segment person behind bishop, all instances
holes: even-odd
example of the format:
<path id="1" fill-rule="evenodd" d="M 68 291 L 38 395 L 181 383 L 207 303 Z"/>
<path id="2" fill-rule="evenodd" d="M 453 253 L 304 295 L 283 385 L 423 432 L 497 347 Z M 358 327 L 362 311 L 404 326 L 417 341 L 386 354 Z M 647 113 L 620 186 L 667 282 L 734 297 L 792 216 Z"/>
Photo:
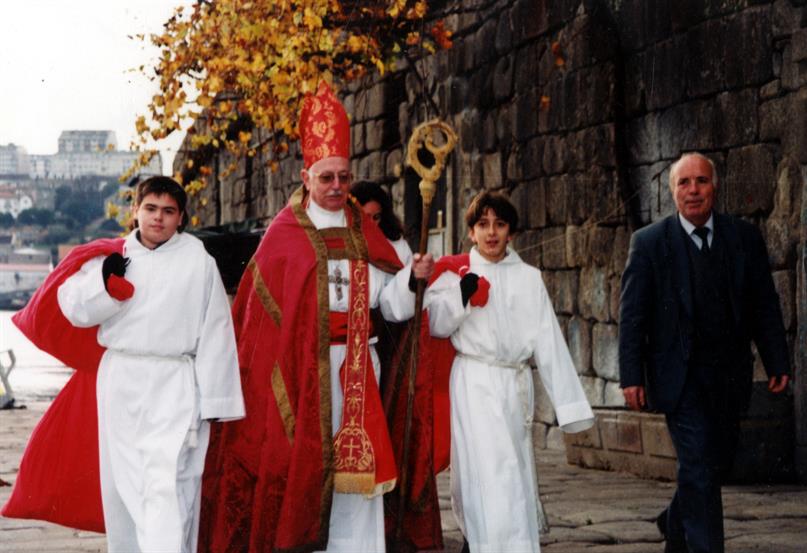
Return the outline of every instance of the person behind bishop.
<path id="1" fill-rule="evenodd" d="M 713 210 L 719 183 L 713 162 L 701 153 L 686 153 L 671 166 L 669 186 L 678 212 L 634 233 L 622 279 L 619 346 L 620 378 L 627 406 L 637 411 L 648 406 L 665 414 L 667 425 L 678 457 L 677 488 L 669 506 L 658 517 L 657 524 L 666 541 L 665 552 L 723 553 L 724 549 L 723 515 L 720 485 L 732 464 L 739 433 L 739 418 L 749 405 L 753 368 L 751 340 L 755 342 L 769 377 L 768 390 L 777 394 L 787 387 L 789 369 L 788 352 L 778 296 L 773 285 L 766 248 L 759 230 L 754 225 Z"/>
<path id="2" fill-rule="evenodd" d="M 385 552 L 382 494 L 394 488 L 397 472 L 377 385 L 379 370 L 368 310 L 378 306 L 386 319 L 402 321 L 414 315 L 414 295 L 409 286 L 410 276 L 427 279 L 434 265 L 431 256 L 417 257 L 404 269 L 388 240 L 348 194 L 352 177 L 349 166 L 349 123 L 343 107 L 326 83 L 322 83 L 314 96 L 307 96 L 299 119 L 304 165 L 301 175 L 303 183 L 272 222 L 246 270 L 233 306 L 248 419 L 218 434 L 208 456 L 202 518 L 202 551 L 316 551 Z"/>

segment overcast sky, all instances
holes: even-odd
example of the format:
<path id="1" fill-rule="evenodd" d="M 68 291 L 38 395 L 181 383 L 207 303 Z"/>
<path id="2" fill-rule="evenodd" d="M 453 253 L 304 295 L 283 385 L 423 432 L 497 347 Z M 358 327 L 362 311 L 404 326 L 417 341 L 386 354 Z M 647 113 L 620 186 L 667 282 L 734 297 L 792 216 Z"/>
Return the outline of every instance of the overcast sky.
<path id="1" fill-rule="evenodd" d="M 126 149 L 135 136 L 134 122 L 137 115 L 145 113 L 148 100 L 156 91 L 156 85 L 139 73 L 127 71 L 155 60 L 156 50 L 138 40 L 128 39 L 127 35 L 158 33 L 177 5 L 190 5 L 192 0 L 0 0 L 0 144 L 16 143 L 35 155 L 56 153 L 59 133 L 67 129 L 115 130 L 119 149 Z M 170 172 L 170 163 L 182 137 L 176 135 L 160 145 L 165 171 Z"/>

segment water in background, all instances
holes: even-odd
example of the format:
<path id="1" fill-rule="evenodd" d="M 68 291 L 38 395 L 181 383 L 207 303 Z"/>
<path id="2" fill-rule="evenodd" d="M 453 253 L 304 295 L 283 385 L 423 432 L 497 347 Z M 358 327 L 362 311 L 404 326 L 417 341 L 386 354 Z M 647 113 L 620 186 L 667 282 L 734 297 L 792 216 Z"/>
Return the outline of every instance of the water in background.
<path id="1" fill-rule="evenodd" d="M 33 401 L 44 401 L 51 400 L 65 384 L 73 371 L 67 368 L 58 360 L 36 348 L 12 323 L 11 318 L 14 312 L 10 311 L 0 311 L 0 352 L 5 350 L 12 349 L 16 358 L 16 364 L 9 377 L 10 383 L 14 393 L 17 405 Z M 6 364 L 9 358 L 3 352 L 0 356 L 0 362 Z"/>

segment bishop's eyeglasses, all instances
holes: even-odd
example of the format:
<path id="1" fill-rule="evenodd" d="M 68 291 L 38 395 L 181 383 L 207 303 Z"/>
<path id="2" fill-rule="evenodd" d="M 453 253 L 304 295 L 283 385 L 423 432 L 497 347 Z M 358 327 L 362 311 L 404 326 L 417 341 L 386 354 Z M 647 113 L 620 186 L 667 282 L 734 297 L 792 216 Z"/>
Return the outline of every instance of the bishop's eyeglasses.
<path id="1" fill-rule="evenodd" d="M 341 171 L 337 173 L 330 171 L 326 171 L 321 173 L 317 173 L 312 171 L 308 171 L 309 175 L 315 176 L 322 185 L 330 185 L 334 183 L 337 178 L 340 184 L 350 184 L 353 177 L 352 173 L 347 171 Z"/>

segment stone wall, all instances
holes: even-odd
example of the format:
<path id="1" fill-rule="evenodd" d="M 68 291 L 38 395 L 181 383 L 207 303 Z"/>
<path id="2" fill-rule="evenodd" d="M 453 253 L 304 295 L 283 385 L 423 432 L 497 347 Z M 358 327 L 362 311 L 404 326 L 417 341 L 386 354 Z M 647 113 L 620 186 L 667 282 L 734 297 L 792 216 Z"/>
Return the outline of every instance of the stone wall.
<path id="1" fill-rule="evenodd" d="M 797 255 L 807 154 L 807 12 L 804 0 L 730 0 L 679 3 L 671 0 L 447 0 L 440 9 L 454 35 L 454 46 L 397 71 L 350 85 L 342 98 L 352 118 L 353 171 L 357 178 L 372 178 L 386 184 L 407 227 L 418 228 L 420 213 L 415 178 L 402 164 L 404 146 L 413 127 L 438 113 L 459 132 L 459 144 L 451 159 L 436 207 L 444 212 L 450 253 L 467 247 L 461 214 L 472 195 L 483 188 L 507 190 L 518 209 L 524 228 L 513 244 L 527 262 L 540 266 L 589 400 L 596 406 L 622 406 L 618 380 L 617 343 L 619 288 L 631 231 L 675 211 L 667 187 L 669 164 L 684 151 L 698 149 L 714 158 L 721 176 L 718 208 L 758 223 L 766 238 L 791 344 L 803 316 L 795 304 Z M 225 180 L 213 174 L 195 207 L 204 224 L 219 224 L 251 217 L 269 217 L 281 208 L 300 180 L 301 159 L 294 147 L 275 173 L 264 169 L 265 160 L 251 159 Z M 562 439 L 538 384 L 535 444 L 562 447 Z M 797 410 L 807 403 L 803 374 L 796 388 Z M 807 428 L 800 422 L 796 429 L 798 444 L 807 452 Z"/>

